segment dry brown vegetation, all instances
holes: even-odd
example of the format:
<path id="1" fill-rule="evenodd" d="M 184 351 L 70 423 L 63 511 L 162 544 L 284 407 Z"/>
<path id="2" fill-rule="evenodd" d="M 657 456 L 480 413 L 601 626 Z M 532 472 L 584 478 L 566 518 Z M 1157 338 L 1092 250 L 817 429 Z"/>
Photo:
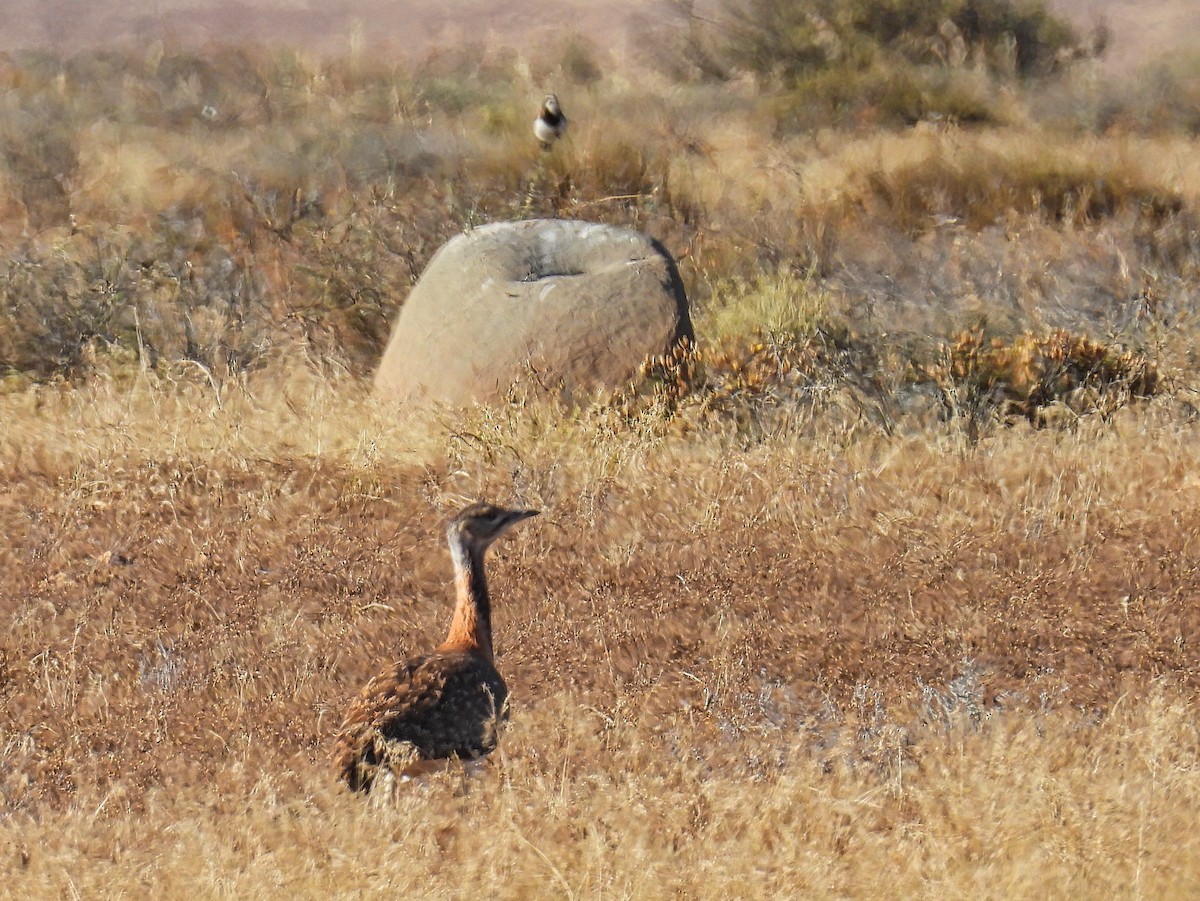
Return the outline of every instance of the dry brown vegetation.
<path id="1" fill-rule="evenodd" d="M 5 873 L 14 894 L 266 894 L 409 890 L 426 894 L 712 896 L 728 893 L 1050 895 L 1137 887 L 1148 897 L 1185 896 L 1196 889 L 1191 813 L 1200 793 L 1193 700 L 1200 678 L 1196 645 L 1200 492 L 1192 427 L 1163 409 L 1131 410 L 1072 431 L 1003 429 L 972 443 L 957 426 L 900 436 L 859 429 L 839 404 L 804 438 L 791 431 L 740 449 L 718 433 L 672 437 L 612 427 L 611 418 L 552 422 L 531 408 L 486 413 L 446 426 L 400 424 L 341 384 L 303 375 L 221 399 L 197 387 L 176 394 L 151 383 L 21 393 L 4 399 L 4 564 L 9 611 L 3 640 Z M 513 718 L 498 756 L 479 774 L 451 772 L 373 809 L 337 786 L 326 766 L 329 738 L 347 698 L 383 661 L 438 641 L 448 616 L 448 566 L 438 523 L 463 494 L 518 498 L 546 509 L 545 521 L 499 550 L 493 566 L 501 663 L 514 692 Z M 881 867 L 896 875 L 884 893 L 875 882 Z"/>
<path id="2" fill-rule="evenodd" d="M 951 75 L 987 100 L 994 124 L 976 129 L 942 116 L 884 131 L 887 114 L 803 132 L 778 116 L 788 92 L 644 72 L 635 90 L 618 62 L 577 41 L 551 59 L 444 53 L 421 69 L 245 50 L 12 56 L 0 68 L 0 248 L 0 573 L 0 895 L 39 896 L 798 897 L 1193 897 L 1200 888 L 1200 850 L 1192 826 L 1199 799 L 1200 476 L 1196 464 L 1197 141 L 1181 119 L 1152 134 L 1054 113 L 1055 100 L 1106 89 L 1072 71 L 1033 85 L 969 67 Z M 443 239 L 476 222 L 538 214 L 603 219 L 648 230 L 676 252 L 696 306 L 697 347 L 647 366 L 640 382 L 578 410 L 520 397 L 494 408 L 400 416 L 369 398 L 366 381 L 405 290 Z M 478 496 L 541 508 L 545 514 L 493 552 L 498 664 L 512 690 L 512 717 L 498 752 L 478 771 L 455 767 L 368 803 L 341 788 L 327 767 L 330 740 L 349 697 L 386 662 L 435 645 L 448 625 L 450 566 L 440 532 L 446 514 Z M 546 79 L 558 86 L 573 132 L 549 155 L 526 133 Z"/>

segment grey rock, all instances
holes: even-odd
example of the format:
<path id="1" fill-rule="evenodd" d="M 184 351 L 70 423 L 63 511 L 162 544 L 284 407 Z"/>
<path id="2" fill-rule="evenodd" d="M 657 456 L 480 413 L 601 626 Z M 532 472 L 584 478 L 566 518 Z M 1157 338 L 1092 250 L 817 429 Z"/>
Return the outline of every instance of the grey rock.
<path id="1" fill-rule="evenodd" d="M 618 388 L 634 377 L 646 356 L 664 354 L 693 335 L 685 292 L 673 259 L 657 241 L 629 229 L 573 220 L 535 220 L 484 225 L 452 239 L 436 253 L 402 307 L 375 379 L 377 395 L 399 403 L 460 405 L 501 399 L 515 385 L 522 385 L 579 403 L 600 387 Z"/>

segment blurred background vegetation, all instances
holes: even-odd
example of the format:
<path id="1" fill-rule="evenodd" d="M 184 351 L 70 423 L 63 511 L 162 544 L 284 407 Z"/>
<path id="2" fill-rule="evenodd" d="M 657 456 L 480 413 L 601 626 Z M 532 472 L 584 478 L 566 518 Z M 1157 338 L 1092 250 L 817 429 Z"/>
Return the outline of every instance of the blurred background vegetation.
<path id="1" fill-rule="evenodd" d="M 372 372 L 405 295 L 434 251 L 451 236 L 483 221 L 544 216 L 595 219 L 648 231 L 675 252 L 699 314 L 708 390 L 758 372 L 764 391 L 737 394 L 784 404 L 824 378 L 870 386 L 872 409 L 895 408 L 919 394 L 944 405 L 949 389 L 1028 407 L 1025 385 L 1053 383 L 1056 402 L 1101 379 L 1151 394 L 1166 381 L 1143 373 L 1190 369 L 1187 341 L 1200 258 L 1195 212 L 1200 183 L 1195 157 L 1200 68 L 1186 53 L 1153 61 L 1131 76 L 1106 76 L 1096 63 L 1115 38 L 1102 26 L 1081 30 L 1037 4 L 1000 1 L 723 0 L 704 9 L 676 0 L 627 59 L 571 34 L 533 55 L 469 44 L 401 63 L 357 53 L 333 57 L 250 47 L 191 49 L 158 41 L 143 47 L 62 54 L 18 50 L 0 57 L 0 370 L 10 391 L 39 382 L 193 372 L 219 384 L 291 355 L 359 378 Z M 1077 378 L 993 374 L 972 383 L 954 357 L 972 338 L 1005 346 L 1101 347 L 1082 356 L 1129 363 L 1082 370 Z M 783 344 L 797 351 L 763 356 L 772 327 L 726 307 L 753 307 L 784 292 L 784 309 L 822 312 Z M 548 155 L 539 151 L 528 128 L 543 89 L 557 89 L 573 122 L 571 138 Z"/>

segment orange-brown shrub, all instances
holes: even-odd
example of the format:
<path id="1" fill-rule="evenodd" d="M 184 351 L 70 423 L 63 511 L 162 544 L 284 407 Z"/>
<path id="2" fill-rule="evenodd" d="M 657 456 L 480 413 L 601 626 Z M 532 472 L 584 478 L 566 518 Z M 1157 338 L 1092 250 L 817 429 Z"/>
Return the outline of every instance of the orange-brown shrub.
<path id="1" fill-rule="evenodd" d="M 1046 407 L 1059 403 L 1078 413 L 1097 412 L 1109 414 L 1132 399 L 1152 397 L 1162 386 L 1156 364 L 1140 353 L 1059 329 L 1043 335 L 1024 334 L 1007 341 L 1001 338 L 986 339 L 982 328 L 958 334 L 944 348 L 941 360 L 922 368 L 922 376 L 937 385 L 948 413 L 978 413 L 983 407 L 998 409 L 1002 416 L 1022 416 L 1035 423 L 1041 421 Z"/>

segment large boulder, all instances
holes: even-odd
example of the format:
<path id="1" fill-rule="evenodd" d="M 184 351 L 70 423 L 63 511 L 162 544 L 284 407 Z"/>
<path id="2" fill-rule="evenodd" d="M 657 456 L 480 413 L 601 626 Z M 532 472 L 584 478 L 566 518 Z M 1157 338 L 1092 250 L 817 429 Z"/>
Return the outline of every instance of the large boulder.
<path id="1" fill-rule="evenodd" d="M 624 228 L 572 220 L 533 220 L 485 225 L 453 238 L 436 253 L 402 307 L 374 381 L 378 395 L 391 401 L 456 405 L 500 399 L 517 383 L 552 392 L 568 401 L 582 400 L 598 386 L 618 387 L 635 375 L 646 356 L 666 353 L 693 334 L 686 297 L 675 263 L 658 241 Z"/>

